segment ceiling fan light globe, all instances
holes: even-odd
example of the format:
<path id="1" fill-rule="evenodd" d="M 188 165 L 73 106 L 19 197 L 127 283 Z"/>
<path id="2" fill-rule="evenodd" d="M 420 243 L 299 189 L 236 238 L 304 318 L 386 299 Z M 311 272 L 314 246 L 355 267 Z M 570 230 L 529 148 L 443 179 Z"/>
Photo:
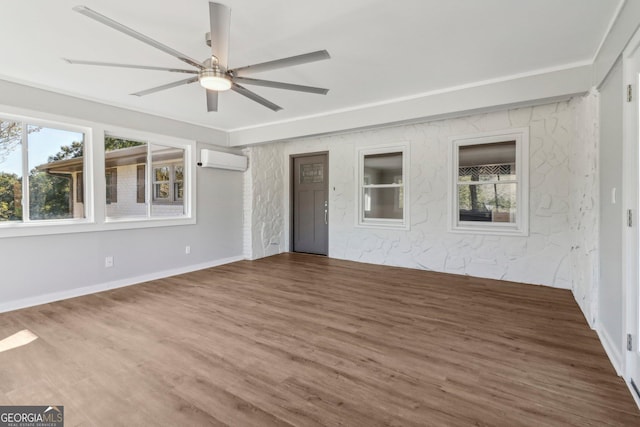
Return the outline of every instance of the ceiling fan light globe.
<path id="1" fill-rule="evenodd" d="M 200 72 L 199 77 L 199 82 L 201 86 L 208 90 L 221 91 L 229 90 L 232 85 L 230 78 L 225 74 L 218 70 L 214 69 L 205 69 Z"/>

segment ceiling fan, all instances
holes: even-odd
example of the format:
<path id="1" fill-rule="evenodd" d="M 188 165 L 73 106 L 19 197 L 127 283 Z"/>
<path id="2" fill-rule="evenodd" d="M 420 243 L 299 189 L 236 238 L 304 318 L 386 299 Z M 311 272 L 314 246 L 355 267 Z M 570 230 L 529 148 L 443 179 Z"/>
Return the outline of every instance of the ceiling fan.
<path id="1" fill-rule="evenodd" d="M 230 18 L 230 8 L 222 4 L 209 1 L 210 28 L 212 32 L 205 34 L 206 42 L 211 48 L 211 57 L 202 62 L 196 60 L 155 40 L 109 18 L 85 6 L 75 6 L 73 10 L 171 55 L 197 69 L 194 70 L 140 65 L 78 60 L 63 58 L 67 63 L 76 64 L 164 71 L 179 73 L 193 74 L 193 77 L 140 91 L 131 95 L 143 96 L 178 86 L 199 82 L 206 90 L 207 112 L 218 111 L 218 92 L 230 89 L 274 111 L 280 111 L 281 107 L 251 91 L 240 84 L 252 85 L 326 95 L 329 89 L 245 77 L 243 75 L 318 61 L 331 58 L 327 50 L 322 50 L 261 63 L 230 69 L 227 62 L 228 57 Z"/>

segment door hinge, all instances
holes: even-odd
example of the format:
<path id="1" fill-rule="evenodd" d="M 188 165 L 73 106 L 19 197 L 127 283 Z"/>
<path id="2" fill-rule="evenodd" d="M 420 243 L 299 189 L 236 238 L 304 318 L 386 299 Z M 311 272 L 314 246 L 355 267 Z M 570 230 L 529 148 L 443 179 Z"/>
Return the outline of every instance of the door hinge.
<path id="1" fill-rule="evenodd" d="M 633 210 L 629 209 L 627 211 L 627 225 L 628 227 L 632 227 L 633 226 L 633 222 L 632 211 Z"/>
<path id="2" fill-rule="evenodd" d="M 631 334 L 627 334 L 627 349 L 628 351 L 632 351 L 633 349 L 633 343 L 632 336 Z"/>
<path id="3" fill-rule="evenodd" d="M 632 85 L 628 85 L 627 88 L 627 102 L 631 102 L 632 100 Z"/>

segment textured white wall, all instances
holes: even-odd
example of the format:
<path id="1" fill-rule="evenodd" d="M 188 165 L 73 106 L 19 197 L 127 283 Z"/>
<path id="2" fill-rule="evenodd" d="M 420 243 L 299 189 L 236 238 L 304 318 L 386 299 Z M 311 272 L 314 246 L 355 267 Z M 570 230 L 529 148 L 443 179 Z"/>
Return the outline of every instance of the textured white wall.
<path id="1" fill-rule="evenodd" d="M 252 165 L 249 174 L 253 183 L 252 244 L 254 258 L 288 249 L 289 207 L 289 154 L 323 151 L 329 151 L 330 194 L 329 199 L 329 256 L 364 262 L 401 266 L 568 288 L 572 286 L 570 257 L 573 234 L 571 226 L 571 172 L 569 158 L 574 131 L 574 108 L 567 102 L 508 110 L 452 119 L 258 146 L 247 149 Z M 447 232 L 449 163 L 448 154 L 449 136 L 530 126 L 530 233 L 528 237 L 461 234 Z M 356 186 L 355 179 L 356 153 L 358 148 L 407 141 L 411 147 L 410 170 L 411 229 L 407 231 L 355 228 Z M 273 242 L 281 243 L 277 249 Z"/>
<path id="2" fill-rule="evenodd" d="M 285 223 L 284 218 L 284 175 L 285 162 L 282 143 L 274 143 L 249 148 L 244 150 L 244 154 L 249 156 L 249 167 L 244 174 L 245 178 L 244 186 L 245 192 L 245 212 L 244 255 L 249 259 L 256 259 L 280 253 L 286 251 L 283 239 Z"/>
<path id="3" fill-rule="evenodd" d="M 571 172 L 570 191 L 571 196 L 570 203 L 571 208 L 569 219 L 572 229 L 571 252 L 571 278 L 572 290 L 577 301 L 591 326 L 595 326 L 597 311 L 597 291 L 599 276 L 599 180 L 598 160 L 599 140 L 599 94 L 593 89 L 589 94 L 572 100 L 571 105 L 575 112 L 574 138 L 571 144 L 569 167 Z"/>

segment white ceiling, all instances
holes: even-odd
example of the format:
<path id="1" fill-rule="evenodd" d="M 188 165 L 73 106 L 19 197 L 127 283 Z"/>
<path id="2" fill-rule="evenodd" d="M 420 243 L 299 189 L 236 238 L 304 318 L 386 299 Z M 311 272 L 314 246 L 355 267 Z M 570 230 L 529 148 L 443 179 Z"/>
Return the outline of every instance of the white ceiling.
<path id="1" fill-rule="evenodd" d="M 204 90 L 197 83 L 138 98 L 127 94 L 185 78 L 183 74 L 154 71 L 70 65 L 60 59 L 67 58 L 183 68 L 189 68 L 179 60 L 77 13 L 72 11 L 73 6 L 82 4 L 192 57 L 204 60 L 210 54 L 203 38 L 208 26 L 208 0 L 55 0 L 4 0 L 0 17 L 0 38 L 3 42 L 3 52 L 0 56 L 0 78 L 222 130 L 234 130 L 357 108 L 436 90 L 522 74 L 568 68 L 591 63 L 622 0 L 231 0 L 221 0 L 231 7 L 231 40 L 229 62 L 231 68 L 327 48 L 333 58 L 329 60 L 251 75 L 253 77 L 330 88 L 326 96 L 251 86 L 246 87 L 285 108 L 276 113 L 234 92 L 221 93 L 218 113 L 206 113 Z"/>

